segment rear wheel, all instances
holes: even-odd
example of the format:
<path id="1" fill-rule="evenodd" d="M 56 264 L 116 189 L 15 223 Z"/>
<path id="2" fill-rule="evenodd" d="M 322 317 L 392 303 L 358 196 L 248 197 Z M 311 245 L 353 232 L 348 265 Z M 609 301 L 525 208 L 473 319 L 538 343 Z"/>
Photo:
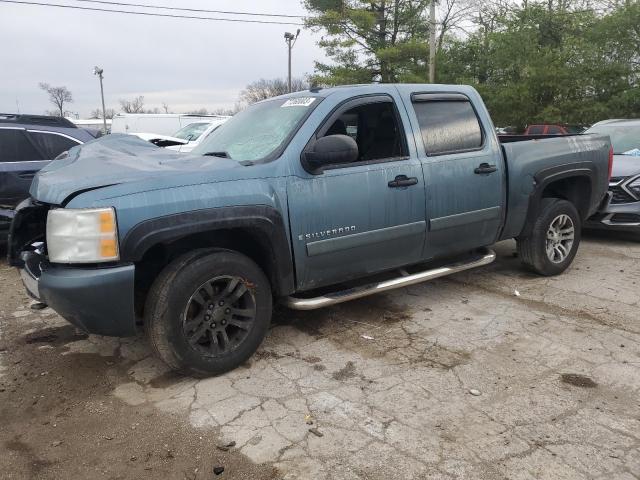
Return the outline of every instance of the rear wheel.
<path id="1" fill-rule="evenodd" d="M 575 207 L 570 201 L 552 198 L 544 198 L 541 204 L 540 215 L 536 220 L 531 232 L 527 237 L 518 239 L 518 251 L 523 264 L 538 274 L 549 276 L 560 274 L 571 264 L 577 252 L 581 237 L 581 220 Z"/>
<path id="2" fill-rule="evenodd" d="M 219 250 L 201 250 L 181 256 L 166 267 L 154 283 L 148 296 L 145 309 L 145 323 L 151 346 L 161 359 L 173 369 L 200 376 L 218 374 L 233 369 L 248 359 L 256 350 L 266 334 L 271 319 L 272 301 L 270 285 L 262 270 L 249 258 L 236 252 Z"/>

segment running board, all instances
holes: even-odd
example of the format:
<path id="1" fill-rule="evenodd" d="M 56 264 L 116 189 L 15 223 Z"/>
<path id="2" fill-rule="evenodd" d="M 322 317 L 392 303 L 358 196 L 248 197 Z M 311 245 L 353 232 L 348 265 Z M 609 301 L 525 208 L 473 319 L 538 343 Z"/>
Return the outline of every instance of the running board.
<path id="1" fill-rule="evenodd" d="M 377 283 L 373 283 L 343 290 L 312 298 L 299 298 L 291 296 L 285 298 L 284 303 L 288 308 L 299 310 L 311 310 L 329 306 L 386 291 L 412 285 L 492 263 L 496 257 L 495 251 L 488 249 L 481 249 L 468 261 L 454 263 L 450 265 L 431 269 L 412 274 L 408 274 L 405 270 L 400 270 L 400 276 Z"/>

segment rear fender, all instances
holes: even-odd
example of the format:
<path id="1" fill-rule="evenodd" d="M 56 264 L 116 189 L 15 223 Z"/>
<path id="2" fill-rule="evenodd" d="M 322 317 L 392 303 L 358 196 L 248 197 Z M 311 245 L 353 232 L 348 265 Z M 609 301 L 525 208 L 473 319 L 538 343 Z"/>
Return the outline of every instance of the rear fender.
<path id="1" fill-rule="evenodd" d="M 592 162 L 579 162 L 568 165 L 562 165 L 549 168 L 540 171 L 534 176 L 535 186 L 534 190 L 530 196 L 525 223 L 519 237 L 527 237 L 531 232 L 534 224 L 541 212 L 542 199 L 548 197 L 564 198 L 573 202 L 578 210 L 583 221 L 591 215 L 600 203 L 594 197 L 593 187 L 598 173 Z M 588 198 L 580 198 L 578 190 L 574 187 L 566 187 L 575 183 L 581 183 L 588 182 L 589 190 L 582 192 Z"/>

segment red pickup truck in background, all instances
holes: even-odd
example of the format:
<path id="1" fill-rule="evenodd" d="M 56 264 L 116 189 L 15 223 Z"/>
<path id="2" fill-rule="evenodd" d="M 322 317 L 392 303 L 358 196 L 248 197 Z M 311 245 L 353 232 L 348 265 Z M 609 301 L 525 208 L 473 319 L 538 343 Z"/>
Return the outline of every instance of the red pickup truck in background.
<path id="1" fill-rule="evenodd" d="M 585 129 L 585 128 L 581 126 L 572 125 L 550 124 L 536 124 L 534 125 L 530 125 L 524 130 L 524 135 L 561 135 L 582 133 Z"/>

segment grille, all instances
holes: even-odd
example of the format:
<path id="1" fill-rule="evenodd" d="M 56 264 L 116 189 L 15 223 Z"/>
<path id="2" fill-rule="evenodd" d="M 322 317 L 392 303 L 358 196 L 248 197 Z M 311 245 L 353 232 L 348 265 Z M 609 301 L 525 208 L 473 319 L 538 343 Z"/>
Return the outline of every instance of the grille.
<path id="1" fill-rule="evenodd" d="M 612 197 L 611 204 L 631 203 L 636 201 L 632 196 L 619 186 L 613 186 L 609 188 L 612 193 Z"/>
<path id="2" fill-rule="evenodd" d="M 46 219 L 49 208 L 49 205 L 38 204 L 29 199 L 23 202 L 17 206 L 14 219 L 10 228 L 8 239 L 8 256 L 9 264 L 13 266 L 22 266 L 22 262 L 19 257 L 22 249 L 31 249 L 31 243 L 45 240 Z"/>
<path id="3" fill-rule="evenodd" d="M 640 223 L 640 214 L 623 213 L 619 213 L 614 215 L 611 219 L 612 222 L 617 223 Z"/>

